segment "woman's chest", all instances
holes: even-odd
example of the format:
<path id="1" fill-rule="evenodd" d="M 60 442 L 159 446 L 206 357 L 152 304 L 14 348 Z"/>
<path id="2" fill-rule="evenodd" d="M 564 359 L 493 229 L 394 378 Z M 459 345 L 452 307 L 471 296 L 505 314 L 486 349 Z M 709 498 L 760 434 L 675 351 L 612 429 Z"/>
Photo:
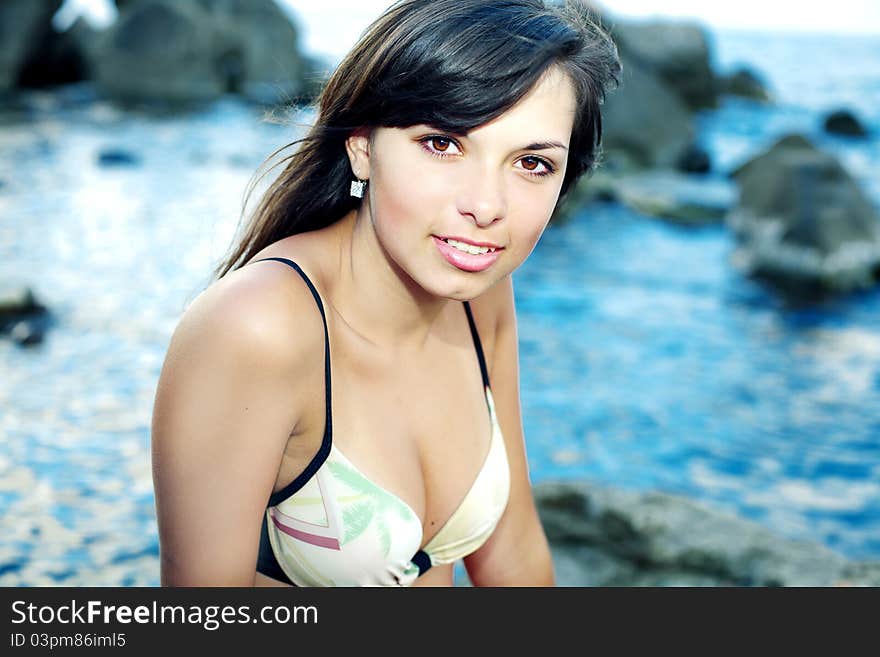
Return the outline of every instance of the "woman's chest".
<path id="1" fill-rule="evenodd" d="M 425 538 L 429 539 L 455 511 L 479 473 L 489 450 L 492 427 L 478 361 L 472 344 L 427 350 L 420 357 L 398 358 L 376 364 L 338 347 L 332 358 L 330 436 L 334 450 L 338 450 L 372 483 L 399 499 L 412 509 L 422 523 Z M 319 449 L 324 433 L 326 409 L 322 394 L 316 394 L 320 403 L 313 404 L 311 430 L 290 439 L 278 483 L 282 486 L 303 471 Z"/>

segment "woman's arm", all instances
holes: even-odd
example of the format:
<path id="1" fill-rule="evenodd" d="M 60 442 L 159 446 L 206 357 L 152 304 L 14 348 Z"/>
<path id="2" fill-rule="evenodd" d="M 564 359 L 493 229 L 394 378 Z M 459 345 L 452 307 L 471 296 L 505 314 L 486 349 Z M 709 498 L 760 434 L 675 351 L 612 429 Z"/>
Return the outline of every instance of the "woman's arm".
<path id="1" fill-rule="evenodd" d="M 276 479 L 287 439 L 296 428 L 305 404 L 306 386 L 300 383 L 308 371 L 322 371 L 324 349 L 321 319 L 307 290 L 285 272 L 265 266 L 244 268 L 218 281 L 196 298 L 182 317 L 172 337 L 158 384 L 152 420 L 153 474 L 161 551 L 161 583 L 172 586 L 253 586 L 262 515 Z"/>
<path id="2" fill-rule="evenodd" d="M 491 537 L 479 550 L 465 558 L 464 562 L 471 582 L 477 586 L 554 586 L 554 574 L 549 546 L 536 510 L 529 477 L 520 408 L 518 362 L 518 344 L 512 280 L 508 277 L 472 303 L 476 322 L 482 315 L 484 327 L 490 318 L 495 318 L 494 342 L 491 354 L 487 355 L 490 379 L 497 415 L 505 441 L 511 476 L 510 496 L 505 512 Z"/>

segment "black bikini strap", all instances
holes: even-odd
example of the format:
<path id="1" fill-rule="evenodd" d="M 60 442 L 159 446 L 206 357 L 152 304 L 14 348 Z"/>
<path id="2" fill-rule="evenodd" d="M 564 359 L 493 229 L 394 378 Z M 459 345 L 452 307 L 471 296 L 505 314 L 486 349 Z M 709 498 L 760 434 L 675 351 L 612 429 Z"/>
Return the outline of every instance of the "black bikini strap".
<path id="1" fill-rule="evenodd" d="M 473 340 L 477 354 L 481 371 L 482 378 L 484 386 L 491 387 L 490 385 L 488 373 L 480 338 L 476 326 L 468 300 L 463 302 L 467 316 Z"/>
<path id="2" fill-rule="evenodd" d="M 319 294 L 310 279 L 296 263 L 288 259 L 279 257 L 270 257 L 254 261 L 275 260 L 288 265 L 297 271 L 306 283 L 319 309 L 324 326 L 325 344 L 325 430 L 320 449 L 304 471 L 285 487 L 271 495 L 268 506 L 274 506 L 290 496 L 308 482 L 324 462 L 329 454 L 332 440 L 331 369 L 329 335 L 324 307 Z"/>

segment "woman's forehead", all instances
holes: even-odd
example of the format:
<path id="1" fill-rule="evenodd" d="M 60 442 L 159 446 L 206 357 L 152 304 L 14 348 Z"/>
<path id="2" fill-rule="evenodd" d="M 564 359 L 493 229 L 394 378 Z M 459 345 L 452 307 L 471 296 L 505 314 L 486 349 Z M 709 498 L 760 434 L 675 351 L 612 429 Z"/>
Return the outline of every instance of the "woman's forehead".
<path id="1" fill-rule="evenodd" d="M 576 96 L 573 84 L 568 76 L 556 69 L 551 69 L 537 81 L 533 88 L 516 104 L 491 121 L 475 128 L 468 133 L 470 139 L 489 139 L 504 138 L 511 135 L 537 142 L 557 142 L 568 145 L 576 113 Z"/>

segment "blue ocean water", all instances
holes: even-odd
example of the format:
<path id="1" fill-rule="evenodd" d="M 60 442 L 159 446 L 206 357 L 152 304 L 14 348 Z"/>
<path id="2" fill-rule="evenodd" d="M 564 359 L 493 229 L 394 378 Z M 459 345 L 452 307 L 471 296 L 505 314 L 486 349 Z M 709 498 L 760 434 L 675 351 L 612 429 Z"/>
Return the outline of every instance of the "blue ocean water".
<path id="1" fill-rule="evenodd" d="M 685 495 L 762 522 L 790 537 L 818 540 L 850 557 L 875 558 L 880 554 L 880 292 L 861 293 L 808 309 L 789 308 L 764 288 L 740 275 L 729 261 L 734 242 L 725 227 L 684 228 L 641 217 L 617 206 L 595 205 L 569 223 L 547 232 L 537 250 L 515 276 L 522 348 L 523 412 L 534 478 L 582 478 L 634 489 L 660 489 Z M 838 157 L 880 207 L 880 42 L 876 38 L 726 32 L 715 36 L 716 69 L 726 73 L 744 64 L 764 78 L 776 101 L 771 106 L 730 98 L 698 118 L 700 139 L 711 155 L 716 176 L 722 176 L 787 133 L 799 132 Z M 822 131 L 823 116 L 839 107 L 852 110 L 872 133 L 865 140 L 829 136 Z"/>
<path id="2" fill-rule="evenodd" d="M 669 490 L 754 519 L 785 535 L 819 541 L 853 558 L 880 558 L 880 291 L 858 294 L 809 309 L 789 309 L 764 288 L 741 276 L 729 261 L 732 239 L 720 225 L 687 230 L 610 205 L 596 205 L 565 225 L 551 227 L 515 278 L 521 347 L 523 415 L 532 479 L 582 478 L 627 488 Z M 152 585 L 158 583 L 158 548 L 150 471 L 149 426 L 155 387 L 168 339 L 186 303 L 200 290 L 234 233 L 246 184 L 265 156 L 297 135 L 297 127 L 268 122 L 255 109 L 228 98 L 204 112 L 168 117 L 126 114 L 75 89 L 62 102 L 53 94 L 32 95 L 26 118 L 0 117 L 0 281 L 29 283 L 54 313 L 55 323 L 42 346 L 26 350 L 0 340 L 0 583 L 11 585 L 68 583 Z M 716 54 L 720 70 L 744 60 L 766 76 L 779 101 L 771 107 L 734 99 L 699 117 L 701 136 L 720 175 L 790 130 L 802 131 L 836 154 L 880 206 L 880 53 L 870 40 L 730 33 L 717 35 Z M 849 140 L 822 135 L 821 116 L 840 105 L 853 108 L 874 132 L 868 140 Z M 101 151 L 131 154 L 129 165 L 100 166 Z"/>

